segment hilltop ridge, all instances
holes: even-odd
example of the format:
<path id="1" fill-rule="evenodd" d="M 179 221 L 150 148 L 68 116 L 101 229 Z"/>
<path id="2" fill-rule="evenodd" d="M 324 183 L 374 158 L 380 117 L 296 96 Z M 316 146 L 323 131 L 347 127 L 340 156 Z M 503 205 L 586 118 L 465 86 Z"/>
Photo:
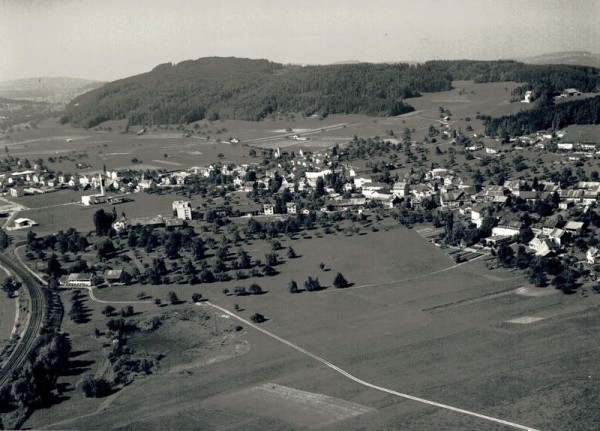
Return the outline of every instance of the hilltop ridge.
<path id="1" fill-rule="evenodd" d="M 510 60 L 494 61 L 432 61 L 415 65 L 403 63 L 391 64 L 374 64 L 370 63 L 308 66 L 285 65 L 268 61 L 237 58 L 210 57 L 180 62 L 160 64 L 148 72 L 109 83 L 78 97 L 68 104 L 63 120 L 77 126 L 92 127 L 109 119 L 127 119 L 132 124 L 165 124 L 188 123 L 206 118 L 214 120 L 219 118 L 259 120 L 277 112 L 293 112 L 324 117 L 336 113 L 378 116 L 395 116 L 412 110 L 406 99 L 419 96 L 422 92 L 445 91 L 451 89 L 453 80 L 473 80 L 477 82 L 513 81 L 526 83 L 539 94 L 556 94 L 568 87 L 575 87 L 583 91 L 595 91 L 598 87 L 598 70 L 591 67 L 555 65 L 529 65 Z"/>

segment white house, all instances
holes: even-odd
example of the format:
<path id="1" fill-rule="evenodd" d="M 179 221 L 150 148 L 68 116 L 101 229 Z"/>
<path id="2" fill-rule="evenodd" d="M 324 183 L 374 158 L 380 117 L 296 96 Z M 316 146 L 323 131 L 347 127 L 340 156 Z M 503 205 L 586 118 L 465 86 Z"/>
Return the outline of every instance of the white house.
<path id="1" fill-rule="evenodd" d="M 263 207 L 263 211 L 265 215 L 274 215 L 274 205 L 272 204 L 264 204 Z"/>
<path id="2" fill-rule="evenodd" d="M 599 254 L 599 250 L 598 249 L 594 247 L 590 247 L 587 252 L 586 255 L 587 262 L 590 266 L 595 264 Z"/>
<path id="3" fill-rule="evenodd" d="M 297 212 L 297 208 L 296 203 L 292 202 L 287 202 L 286 205 L 286 212 L 289 214 L 296 214 Z"/>
<path id="4" fill-rule="evenodd" d="M 471 221 L 475 224 L 478 229 L 482 226 L 483 218 L 484 206 L 480 205 L 475 205 L 471 210 Z"/>
<path id="5" fill-rule="evenodd" d="M 536 255 L 541 256 L 545 256 L 549 254 L 552 250 L 552 245 L 548 239 L 545 239 L 537 237 L 528 242 L 528 246 Z"/>
<path id="6" fill-rule="evenodd" d="M 568 151 L 572 151 L 574 148 L 574 144 L 572 143 L 557 143 L 557 147 L 559 150 Z"/>
<path id="7" fill-rule="evenodd" d="M 397 197 L 402 197 L 406 196 L 409 192 L 409 187 L 407 182 L 403 181 L 404 182 L 394 182 L 392 190 L 392 194 Z"/>
<path id="8" fill-rule="evenodd" d="M 178 219 L 185 220 L 192 220 L 192 211 L 191 202 L 187 201 L 174 201 L 172 204 L 172 209 L 174 214 Z"/>

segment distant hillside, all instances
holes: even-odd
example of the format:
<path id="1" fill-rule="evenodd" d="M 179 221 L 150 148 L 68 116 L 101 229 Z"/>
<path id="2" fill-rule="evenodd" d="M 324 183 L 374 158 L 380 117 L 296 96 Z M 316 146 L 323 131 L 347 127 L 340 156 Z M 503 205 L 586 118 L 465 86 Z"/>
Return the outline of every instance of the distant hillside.
<path id="1" fill-rule="evenodd" d="M 162 124 L 187 123 L 206 118 L 212 119 L 223 118 L 258 120 L 276 112 L 299 112 L 309 115 L 316 113 L 322 116 L 335 113 L 350 113 L 384 116 L 398 115 L 413 110 L 404 100 L 424 92 L 451 90 L 451 81 L 472 79 L 479 82 L 513 81 L 531 83 L 537 94 L 556 93 L 567 87 L 575 87 L 583 91 L 595 91 L 598 87 L 598 70 L 579 66 L 535 66 L 509 61 L 433 61 L 418 65 L 400 64 L 358 64 L 315 66 L 300 66 L 284 65 L 264 60 L 213 57 L 181 62 L 176 65 L 169 63 L 157 66 L 150 72 L 116 81 L 80 96 L 67 105 L 64 120 L 80 126 L 91 127 L 109 119 L 128 119 L 131 124 Z"/>
<path id="2" fill-rule="evenodd" d="M 592 53 L 588 51 L 567 51 L 563 52 L 559 52 L 536 56 L 519 59 L 517 60 L 530 64 L 545 64 L 543 65 L 552 64 L 575 65 L 587 66 L 599 68 L 600 66 L 600 54 Z"/>
<path id="3" fill-rule="evenodd" d="M 0 97 L 11 99 L 41 102 L 46 102 L 55 105 L 65 105 L 77 96 L 105 84 L 102 82 L 76 78 L 58 77 L 40 77 L 34 78 L 20 79 L 0 82 Z"/>
<path id="4" fill-rule="evenodd" d="M 485 118 L 487 135 L 500 137 L 515 136 L 532 133 L 541 130 L 551 129 L 556 131 L 572 124 L 588 125 L 595 124 L 600 124 L 600 95 L 592 98 L 567 102 L 554 105 L 543 105 L 531 110 L 520 112 L 517 114 L 495 118 Z"/>

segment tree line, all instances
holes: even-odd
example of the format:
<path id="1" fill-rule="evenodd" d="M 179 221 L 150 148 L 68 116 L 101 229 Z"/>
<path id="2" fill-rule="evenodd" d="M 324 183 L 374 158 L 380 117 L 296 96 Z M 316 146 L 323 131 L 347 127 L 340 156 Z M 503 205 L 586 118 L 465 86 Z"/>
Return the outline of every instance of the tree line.
<path id="1" fill-rule="evenodd" d="M 517 114 L 496 118 L 484 117 L 486 124 L 485 130 L 487 135 L 504 137 L 513 136 L 517 136 L 547 129 L 557 130 L 571 124 L 600 124 L 600 95 L 592 98 L 555 104 L 541 104 L 535 109 L 527 111 L 522 111 Z"/>

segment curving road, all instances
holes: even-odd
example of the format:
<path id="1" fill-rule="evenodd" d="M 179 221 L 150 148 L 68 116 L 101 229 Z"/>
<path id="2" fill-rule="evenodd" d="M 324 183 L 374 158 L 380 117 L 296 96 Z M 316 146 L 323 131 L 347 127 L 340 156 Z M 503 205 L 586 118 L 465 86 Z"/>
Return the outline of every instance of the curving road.
<path id="1" fill-rule="evenodd" d="M 0 263 L 14 273 L 23 282 L 23 288 L 27 289 L 31 299 L 29 319 L 21 340 L 8 360 L 0 370 L 0 387 L 4 386 L 10 380 L 13 373 L 22 367 L 35 344 L 44 322 L 46 306 L 46 298 L 40 282 L 27 271 L 17 263 L 17 259 L 7 254 L 10 250 L 11 255 L 13 250 L 7 248 L 7 252 L 0 253 Z"/>

